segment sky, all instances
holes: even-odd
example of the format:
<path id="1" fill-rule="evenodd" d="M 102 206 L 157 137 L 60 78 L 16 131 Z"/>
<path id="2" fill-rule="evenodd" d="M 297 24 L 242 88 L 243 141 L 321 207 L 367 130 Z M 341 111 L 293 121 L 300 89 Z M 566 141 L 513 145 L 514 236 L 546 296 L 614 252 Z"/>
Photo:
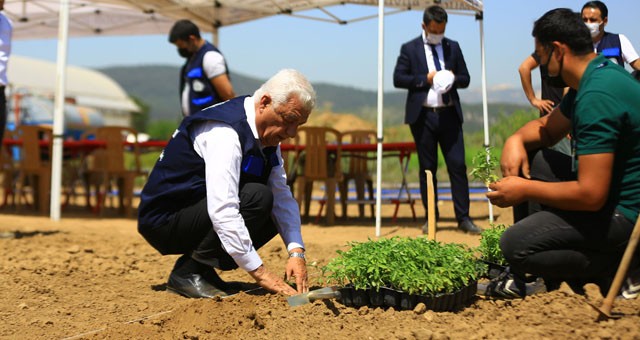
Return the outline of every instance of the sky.
<path id="1" fill-rule="evenodd" d="M 282 68 L 296 68 L 307 76 L 312 83 L 326 83 L 370 90 L 377 90 L 378 18 L 341 25 L 280 15 L 225 27 L 219 30 L 219 48 L 225 56 L 231 71 L 265 80 Z M 532 26 L 534 21 L 551 8 L 564 7 L 579 11 L 586 0 L 484 0 L 484 32 L 487 84 L 489 89 L 500 88 L 519 88 L 518 66 L 533 50 Z M 138 65 L 180 65 L 185 61 L 178 56 L 174 45 L 169 44 L 165 33 L 160 35 L 70 38 L 67 64 L 92 68 Z M 384 91 L 393 90 L 392 73 L 402 44 L 421 34 L 422 9 L 388 15 L 384 22 Z M 473 16 L 450 14 L 445 36 L 460 43 L 471 77 L 470 89 L 478 89 L 481 85 L 481 69 L 480 26 Z M 640 30 L 637 23 L 637 0 L 605 0 L 609 10 L 609 20 L 606 31 L 625 34 L 640 53 Z M 17 40 L 13 42 L 12 54 L 55 61 L 57 52 L 57 40 Z M 377 13 L 377 6 L 344 5 L 331 7 L 330 11 L 347 20 Z M 205 38 L 211 41 L 211 34 L 204 34 Z"/>

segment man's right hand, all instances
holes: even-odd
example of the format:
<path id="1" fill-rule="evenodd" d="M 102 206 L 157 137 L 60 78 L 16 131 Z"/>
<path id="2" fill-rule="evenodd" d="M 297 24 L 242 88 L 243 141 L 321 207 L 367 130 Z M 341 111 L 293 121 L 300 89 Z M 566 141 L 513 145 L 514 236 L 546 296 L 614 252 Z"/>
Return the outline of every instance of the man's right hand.
<path id="1" fill-rule="evenodd" d="M 530 171 L 527 152 L 521 139 L 517 135 L 513 135 L 506 140 L 503 148 L 500 163 L 503 177 L 512 176 L 518 176 L 522 173 L 523 177 L 530 179 Z"/>
<path id="2" fill-rule="evenodd" d="M 262 265 L 255 270 L 248 272 L 254 279 L 258 285 L 271 292 L 276 293 L 282 293 L 288 295 L 293 295 L 297 294 L 297 291 L 287 284 L 283 279 L 276 275 L 268 271 L 264 265 Z"/>
<path id="3" fill-rule="evenodd" d="M 533 98 L 530 102 L 532 106 L 536 108 L 544 115 L 548 114 L 553 110 L 554 106 L 554 102 L 550 100 L 543 99 Z"/>
<path id="4" fill-rule="evenodd" d="M 433 79 L 437 72 L 438 71 L 432 71 L 427 74 L 427 80 L 430 85 L 433 85 Z"/>

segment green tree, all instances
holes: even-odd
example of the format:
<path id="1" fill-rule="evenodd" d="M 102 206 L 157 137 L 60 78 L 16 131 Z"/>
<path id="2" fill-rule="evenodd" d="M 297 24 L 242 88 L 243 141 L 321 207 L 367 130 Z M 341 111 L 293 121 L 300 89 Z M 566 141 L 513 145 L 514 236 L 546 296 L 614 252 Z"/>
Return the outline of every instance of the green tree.
<path id="1" fill-rule="evenodd" d="M 147 132 L 148 122 L 149 124 L 149 118 L 150 106 L 138 97 L 132 96 L 131 98 L 140 109 L 139 113 L 134 113 L 131 119 L 132 127 L 139 132 Z"/>
<path id="2" fill-rule="evenodd" d="M 177 128 L 180 122 L 169 120 L 161 120 L 150 123 L 148 127 L 147 132 L 150 136 L 151 139 L 162 140 L 166 140 L 170 138 L 173 133 Z"/>

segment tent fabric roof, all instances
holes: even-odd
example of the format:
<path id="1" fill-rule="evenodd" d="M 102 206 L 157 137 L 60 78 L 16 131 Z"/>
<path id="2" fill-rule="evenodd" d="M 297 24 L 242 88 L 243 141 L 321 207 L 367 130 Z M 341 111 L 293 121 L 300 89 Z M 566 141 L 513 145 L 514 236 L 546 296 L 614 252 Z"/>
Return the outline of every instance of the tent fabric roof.
<path id="1" fill-rule="evenodd" d="M 103 35 L 166 34 L 176 19 L 190 19 L 199 26 L 202 31 L 212 32 L 221 27 L 277 15 L 285 15 L 343 24 L 360 20 L 364 18 L 344 19 L 330 12 L 332 6 L 348 4 L 378 6 L 378 0 L 355 0 L 347 1 L 325 0 L 141 0 L 68 0 L 70 9 L 69 36 Z M 55 38 L 58 33 L 58 14 L 59 0 L 6 0 L 4 13 L 14 22 L 14 39 L 32 39 Z M 482 12 L 483 8 L 482 0 L 386 0 L 385 7 L 401 10 L 422 9 L 437 3 L 447 10 L 472 14 Z"/>
<path id="2" fill-rule="evenodd" d="M 99 108 L 130 112 L 138 112 L 139 108 L 128 96 L 121 86 L 109 77 L 99 72 L 81 67 L 67 66 L 66 96 L 74 98 L 78 104 Z M 31 91 L 43 94 L 55 94 L 56 78 L 56 63 L 12 55 L 8 70 L 9 86 L 15 90 L 27 88 Z"/>

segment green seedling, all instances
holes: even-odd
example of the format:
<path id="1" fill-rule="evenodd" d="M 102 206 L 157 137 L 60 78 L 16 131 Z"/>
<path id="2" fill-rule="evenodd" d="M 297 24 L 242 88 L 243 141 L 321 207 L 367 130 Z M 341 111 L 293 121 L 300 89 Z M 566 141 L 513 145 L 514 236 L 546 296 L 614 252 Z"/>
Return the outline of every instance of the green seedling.
<path id="1" fill-rule="evenodd" d="M 507 264 L 499 245 L 500 238 L 506 229 L 506 226 L 502 224 L 496 225 L 492 224 L 490 228 L 483 231 L 480 236 L 480 243 L 478 250 L 481 259 L 488 262 L 503 266 Z"/>
<path id="2" fill-rule="evenodd" d="M 475 257 L 473 250 L 464 245 L 452 243 L 444 244 L 424 238 L 405 238 L 396 237 L 375 241 L 370 240 L 362 243 L 354 242 L 348 244 L 352 247 L 346 251 L 338 251 L 338 256 L 322 268 L 323 276 L 327 283 L 345 286 L 349 283 L 357 289 L 373 289 L 378 290 L 383 287 L 399 290 L 411 294 L 419 294 L 431 296 L 441 293 L 451 293 L 464 287 L 470 282 L 477 279 L 481 270 Z"/>
<path id="3" fill-rule="evenodd" d="M 487 188 L 491 183 L 496 182 L 499 178 L 495 173 L 495 171 L 498 166 L 498 161 L 496 157 L 492 155 L 492 147 L 487 147 L 484 151 L 480 151 L 476 154 L 472 160 L 474 167 L 470 173 L 472 177 L 476 180 L 482 181 Z"/>

